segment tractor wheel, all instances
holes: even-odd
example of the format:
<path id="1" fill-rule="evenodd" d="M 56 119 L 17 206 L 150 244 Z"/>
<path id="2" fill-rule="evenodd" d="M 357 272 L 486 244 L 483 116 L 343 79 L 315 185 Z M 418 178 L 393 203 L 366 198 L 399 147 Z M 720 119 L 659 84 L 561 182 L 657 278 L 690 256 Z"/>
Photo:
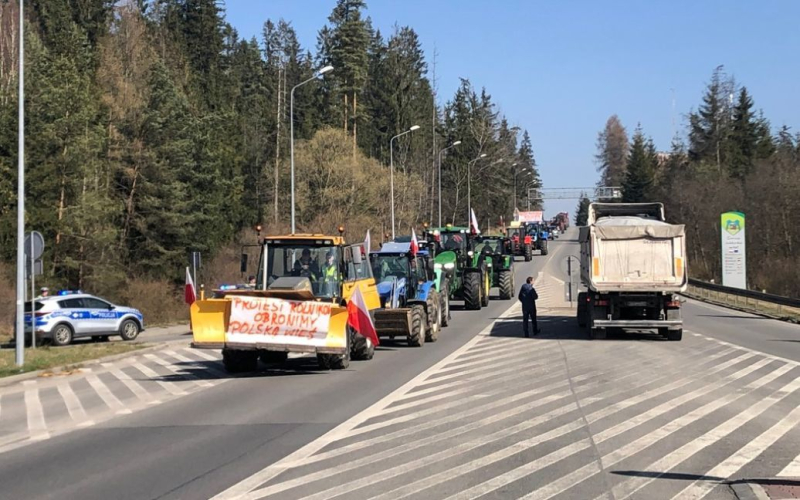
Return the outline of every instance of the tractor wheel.
<path id="1" fill-rule="evenodd" d="M 487 269 L 484 269 L 481 274 L 483 280 L 483 284 L 481 300 L 481 306 L 485 307 L 489 306 L 491 283 L 491 278 Z"/>
<path id="2" fill-rule="evenodd" d="M 482 277 L 480 272 L 465 272 L 463 275 L 463 292 L 465 308 L 468 310 L 481 310 L 481 294 L 482 286 L 481 279 Z"/>
<path id="3" fill-rule="evenodd" d="M 240 373 L 257 371 L 259 354 L 257 350 L 247 350 L 223 349 L 222 352 L 224 369 L 229 373 Z"/>
<path id="4" fill-rule="evenodd" d="M 508 300 L 512 299 L 514 294 L 513 279 L 513 274 L 511 270 L 504 270 L 499 272 L 499 279 L 500 299 L 504 300 Z"/>
<path id="5" fill-rule="evenodd" d="M 442 288 L 440 294 L 440 298 L 441 304 L 440 308 L 441 314 L 441 323 L 442 327 L 446 327 L 449 325 L 450 315 L 450 296 L 449 283 L 447 280 L 443 280 Z"/>
<path id="6" fill-rule="evenodd" d="M 370 340 L 356 332 L 352 331 L 350 327 L 348 327 L 348 331 L 352 339 L 351 346 L 351 360 L 371 360 L 374 355 L 374 351 L 375 347 Z"/>
<path id="7" fill-rule="evenodd" d="M 428 324 L 426 335 L 426 342 L 436 342 L 438 339 L 438 335 L 441 328 L 441 310 L 439 306 L 440 302 L 438 294 L 435 290 L 431 290 L 428 295 L 426 305 Z"/>
<path id="8" fill-rule="evenodd" d="M 528 262 L 532 260 L 532 245 L 528 244 L 526 246 L 525 244 L 524 255 L 524 262 Z"/>
<path id="9" fill-rule="evenodd" d="M 547 240 L 543 240 L 542 242 L 541 249 L 541 255 L 546 256 L 544 255 L 548 255 L 548 244 Z"/>
<path id="10" fill-rule="evenodd" d="M 409 332 L 408 341 L 409 346 L 414 347 L 420 347 L 424 345 L 426 335 L 425 330 L 426 320 L 424 307 L 421 305 L 413 305 L 411 313 L 411 331 Z"/>

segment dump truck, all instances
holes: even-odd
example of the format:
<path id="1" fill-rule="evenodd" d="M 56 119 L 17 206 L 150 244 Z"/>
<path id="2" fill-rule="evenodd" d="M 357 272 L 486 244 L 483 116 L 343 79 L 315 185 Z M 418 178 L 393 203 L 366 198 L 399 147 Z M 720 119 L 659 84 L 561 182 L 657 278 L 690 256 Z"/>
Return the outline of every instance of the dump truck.
<path id="1" fill-rule="evenodd" d="M 264 237 L 260 243 L 260 254 L 255 288 L 251 290 L 216 290 L 211 298 L 198 300 L 190 307 L 193 336 L 192 347 L 203 349 L 222 349 L 224 369 L 232 373 L 257 370 L 258 361 L 269 363 L 285 361 L 290 353 L 315 353 L 321 369 L 347 369 L 351 359 L 372 359 L 374 344 L 347 325 L 347 303 L 358 287 L 370 312 L 381 307 L 378 292 L 363 244 L 347 245 L 343 237 L 320 234 L 294 234 Z M 242 264 L 248 260 L 243 254 Z"/>
<path id="2" fill-rule="evenodd" d="M 466 310 L 479 310 L 483 307 L 488 306 L 490 289 L 492 280 L 491 269 L 474 251 L 474 235 L 465 227 L 457 227 L 449 224 L 444 227 L 429 229 L 425 234 L 426 239 L 435 243 L 436 249 L 435 266 L 444 272 L 449 285 L 450 298 L 456 300 L 463 299 Z"/>
<path id="3" fill-rule="evenodd" d="M 684 226 L 666 223 L 662 203 L 594 203 L 589 206 L 588 225 L 580 228 L 580 261 L 582 282 L 588 291 L 579 293 L 577 318 L 579 326 L 587 328 L 590 338 L 605 338 L 608 329 L 655 329 L 670 341 L 680 341 L 682 337 L 682 321 L 678 296 L 687 286 L 686 238 Z"/>
<path id="4" fill-rule="evenodd" d="M 435 342 L 443 325 L 442 320 L 443 314 L 442 303 L 434 281 L 434 270 L 427 250 L 412 251 L 410 243 L 400 242 L 386 242 L 379 251 L 371 253 L 370 257 L 382 307 L 375 311 L 375 326 L 379 337 L 404 337 L 408 339 L 408 344 L 413 347 L 420 347 L 426 342 Z"/>
<path id="5" fill-rule="evenodd" d="M 482 257 L 486 261 L 488 266 L 492 269 L 492 281 L 491 286 L 499 288 L 499 298 L 502 300 L 511 300 L 514 296 L 515 290 L 513 264 L 514 262 L 514 256 L 507 251 L 510 242 L 509 238 L 499 235 L 486 235 L 475 237 L 475 253 Z"/>

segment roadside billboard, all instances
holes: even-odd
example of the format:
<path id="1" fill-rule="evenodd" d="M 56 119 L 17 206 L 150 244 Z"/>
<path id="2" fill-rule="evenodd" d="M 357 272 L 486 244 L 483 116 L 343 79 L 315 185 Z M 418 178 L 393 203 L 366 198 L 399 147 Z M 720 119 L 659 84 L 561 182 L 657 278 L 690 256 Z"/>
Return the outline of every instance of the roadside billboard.
<path id="1" fill-rule="evenodd" d="M 746 270 L 746 260 L 745 215 L 740 212 L 727 212 L 720 215 L 721 217 L 722 285 L 743 289 L 747 289 Z"/>

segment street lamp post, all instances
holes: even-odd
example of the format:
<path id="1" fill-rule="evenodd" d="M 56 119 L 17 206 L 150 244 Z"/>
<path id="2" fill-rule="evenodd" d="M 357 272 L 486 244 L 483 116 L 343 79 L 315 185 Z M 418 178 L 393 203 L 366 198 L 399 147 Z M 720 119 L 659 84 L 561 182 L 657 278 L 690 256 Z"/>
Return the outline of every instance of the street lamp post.
<path id="1" fill-rule="evenodd" d="M 295 204 L 295 178 L 294 155 L 294 122 L 293 115 L 294 93 L 297 88 L 310 82 L 333 70 L 333 66 L 328 65 L 322 68 L 318 71 L 310 78 L 294 86 L 290 92 L 290 159 L 291 181 L 291 233 L 295 235 L 296 229 Z"/>
<path id="2" fill-rule="evenodd" d="M 467 207 L 467 225 L 469 226 L 471 223 L 471 166 L 476 162 L 481 159 L 486 157 L 487 155 L 486 153 L 482 153 L 482 154 L 468 163 L 467 180 L 468 194 Z"/>
<path id="3" fill-rule="evenodd" d="M 394 198 L 394 184 L 393 175 L 394 171 L 393 162 L 393 141 L 398 138 L 419 129 L 420 125 L 413 125 L 407 130 L 395 136 L 390 139 L 390 195 L 391 215 L 392 237 L 393 241 L 395 238 L 395 221 Z"/>
<path id="4" fill-rule="evenodd" d="M 441 229 L 442 225 L 442 178 L 441 163 L 442 153 L 457 146 L 461 144 L 461 140 L 457 140 L 447 147 L 439 151 L 438 156 L 438 225 Z"/>
<path id="5" fill-rule="evenodd" d="M 516 168 L 518 164 L 519 163 L 514 163 L 510 166 L 514 169 L 514 209 L 518 208 L 517 207 L 517 176 L 519 172 Z"/>
<path id="6" fill-rule="evenodd" d="M 16 307 L 16 333 L 15 362 L 17 366 L 22 366 L 24 362 L 24 312 L 25 290 L 25 257 L 24 242 L 25 226 L 24 153 L 24 15 L 23 8 L 24 0 L 20 0 L 19 5 L 19 73 L 18 80 L 19 88 L 18 111 L 18 177 L 17 222 L 17 258 Z M 34 270 L 32 265 L 31 271 L 32 275 Z"/>

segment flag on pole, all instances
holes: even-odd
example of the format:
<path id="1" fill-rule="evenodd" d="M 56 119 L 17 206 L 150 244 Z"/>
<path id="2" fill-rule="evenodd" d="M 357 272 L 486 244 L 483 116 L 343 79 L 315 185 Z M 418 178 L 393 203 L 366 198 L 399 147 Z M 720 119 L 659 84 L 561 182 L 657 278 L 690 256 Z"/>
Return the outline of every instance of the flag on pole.
<path id="1" fill-rule="evenodd" d="M 475 214 L 474 209 L 471 209 L 471 229 L 474 233 L 475 234 L 481 234 L 478 221 Z"/>
<path id="2" fill-rule="evenodd" d="M 358 333 L 370 341 L 376 346 L 379 345 L 378 335 L 359 287 L 356 286 L 353 294 L 348 302 L 347 307 L 348 314 L 347 323 L 352 328 Z"/>
<path id="3" fill-rule="evenodd" d="M 364 245 L 367 255 L 371 250 L 371 243 L 370 230 L 368 229 L 365 236 Z"/>
<path id="4" fill-rule="evenodd" d="M 419 250 L 418 240 L 417 239 L 414 228 L 412 226 L 412 234 L 411 239 L 410 250 L 411 254 L 415 256 Z"/>
<path id="5" fill-rule="evenodd" d="M 186 268 L 185 294 L 185 302 L 189 305 L 193 304 L 196 300 L 196 291 L 194 283 L 188 265 Z"/>

